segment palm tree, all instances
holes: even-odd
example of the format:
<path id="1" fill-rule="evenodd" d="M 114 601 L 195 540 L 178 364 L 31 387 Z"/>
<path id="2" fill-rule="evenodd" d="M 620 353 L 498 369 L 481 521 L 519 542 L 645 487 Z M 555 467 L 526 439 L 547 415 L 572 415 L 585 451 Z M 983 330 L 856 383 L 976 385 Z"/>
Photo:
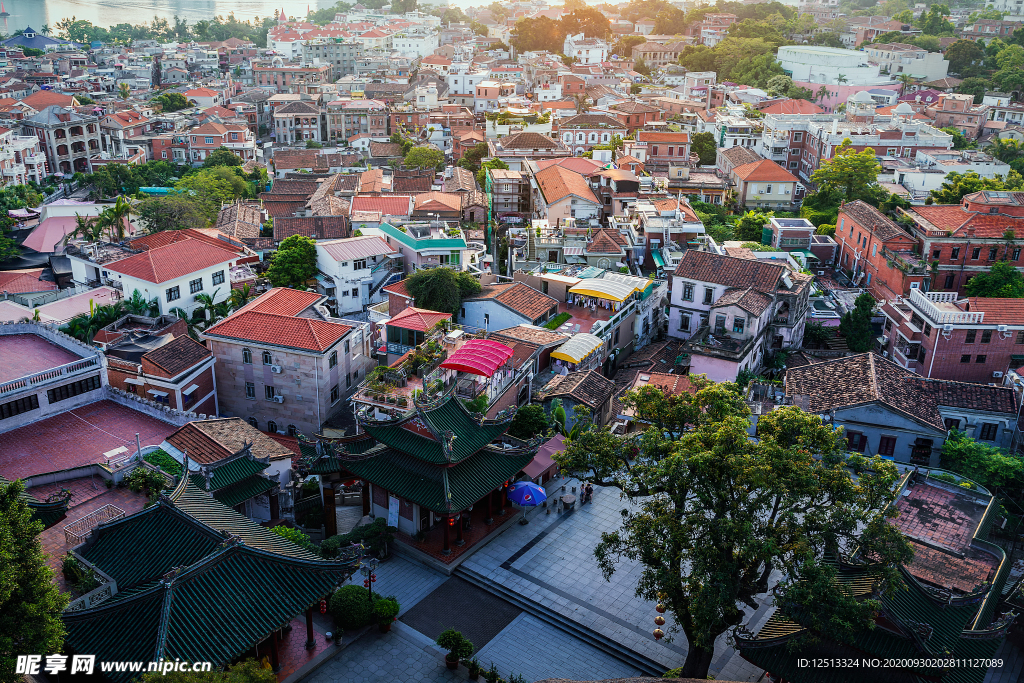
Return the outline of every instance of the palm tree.
<path id="1" fill-rule="evenodd" d="M 50 26 L 47 24 L 43 24 L 40 29 L 40 33 L 45 36 L 49 36 L 51 32 Z"/>
<path id="2" fill-rule="evenodd" d="M 581 114 L 587 108 L 589 97 L 586 93 L 576 93 L 572 95 L 572 99 L 574 100 L 576 107 L 577 114 Z"/>
<path id="3" fill-rule="evenodd" d="M 838 74 L 836 80 L 837 84 L 841 86 L 842 85 L 848 82 L 848 81 L 847 77 L 843 74 Z"/>
<path id="4" fill-rule="evenodd" d="M 101 212 L 99 219 L 105 229 L 109 230 L 111 241 L 123 242 L 129 230 L 131 212 L 134 208 L 134 201 L 122 194 L 117 199 L 114 205 L 109 206 Z"/>
<path id="5" fill-rule="evenodd" d="M 64 239 L 65 244 L 73 238 L 79 237 L 89 242 L 98 242 L 102 235 L 103 231 L 103 226 L 97 217 L 89 216 L 82 216 L 76 213 L 76 228 L 66 235 Z"/>
<path id="6" fill-rule="evenodd" d="M 822 85 L 816 93 L 815 98 L 816 101 L 821 101 L 830 96 L 830 91 L 826 85 Z"/>
<path id="7" fill-rule="evenodd" d="M 237 310 L 249 302 L 256 296 L 250 284 L 246 283 L 239 288 L 234 288 L 231 290 L 229 300 L 232 308 Z"/>
<path id="8" fill-rule="evenodd" d="M 215 301 L 216 296 L 219 291 L 219 287 L 211 294 L 197 294 L 195 297 L 195 302 L 201 305 L 201 312 L 202 318 L 205 322 L 204 328 L 210 327 L 218 320 L 217 315 L 217 305 Z M 197 314 L 201 313 L 197 311 Z"/>
<path id="9" fill-rule="evenodd" d="M 197 309 L 191 316 L 183 309 L 179 307 L 171 309 L 170 313 L 183 320 L 186 321 L 189 336 L 198 341 L 199 339 L 199 326 L 204 322 L 201 309 Z"/>
<path id="10" fill-rule="evenodd" d="M 138 315 L 154 315 L 158 310 L 158 300 L 154 298 L 150 300 L 146 300 L 145 296 L 136 288 L 130 297 L 125 298 L 122 303 L 126 311 L 131 314 Z"/>
<path id="11" fill-rule="evenodd" d="M 119 85 L 118 92 L 122 100 L 128 100 L 131 95 L 131 87 L 127 83 L 123 82 Z"/>
<path id="12" fill-rule="evenodd" d="M 906 91 L 906 87 L 910 84 L 914 82 L 914 78 L 909 74 L 904 74 L 899 75 L 896 80 L 900 82 L 901 85 L 900 90 L 900 96 L 904 95 Z"/>

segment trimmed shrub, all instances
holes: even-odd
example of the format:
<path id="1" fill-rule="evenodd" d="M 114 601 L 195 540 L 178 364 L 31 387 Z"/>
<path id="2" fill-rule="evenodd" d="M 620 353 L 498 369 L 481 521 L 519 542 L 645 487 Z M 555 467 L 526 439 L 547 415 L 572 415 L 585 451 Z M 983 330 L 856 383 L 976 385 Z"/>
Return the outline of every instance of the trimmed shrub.
<path id="1" fill-rule="evenodd" d="M 366 548 L 368 554 L 379 555 L 386 543 L 391 543 L 394 539 L 393 533 L 398 530 L 394 527 L 388 527 L 384 518 L 377 518 L 373 523 L 357 527 L 348 533 L 327 538 L 320 544 L 320 552 L 322 556 L 329 559 L 336 557 L 341 549 L 355 543 L 362 543 Z"/>
<path id="2" fill-rule="evenodd" d="M 159 449 L 148 454 L 144 458 L 145 461 L 156 467 L 160 467 L 163 471 L 175 476 L 179 476 L 182 472 L 183 465 L 162 449 Z"/>
<path id="3" fill-rule="evenodd" d="M 357 585 L 346 585 L 334 592 L 329 601 L 329 611 L 337 626 L 346 630 L 353 630 L 376 622 L 367 589 Z"/>

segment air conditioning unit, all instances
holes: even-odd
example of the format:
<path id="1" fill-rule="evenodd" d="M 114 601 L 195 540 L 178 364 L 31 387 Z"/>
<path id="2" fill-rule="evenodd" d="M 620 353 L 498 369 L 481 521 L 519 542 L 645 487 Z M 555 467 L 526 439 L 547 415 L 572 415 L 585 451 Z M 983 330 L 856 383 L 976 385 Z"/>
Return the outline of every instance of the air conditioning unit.
<path id="1" fill-rule="evenodd" d="M 818 276 L 824 276 L 826 271 L 822 270 L 820 270 L 816 272 Z"/>
<path id="2" fill-rule="evenodd" d="M 284 401 L 284 396 L 282 395 L 275 395 L 272 400 L 276 403 L 283 403 Z"/>
<path id="3" fill-rule="evenodd" d="M 943 333 L 944 332 L 952 332 L 953 330 L 953 325 L 951 324 L 944 324 L 942 328 Z"/>
<path id="4" fill-rule="evenodd" d="M 1001 333 L 1003 333 L 1007 331 L 1009 326 L 1005 325 L 998 325 L 997 327 L 997 331 Z"/>
<path id="5" fill-rule="evenodd" d="M 281 374 L 282 372 L 282 366 L 278 365 L 271 365 L 271 372 L 275 374 Z"/>
<path id="6" fill-rule="evenodd" d="M 1003 377 L 1004 372 L 1000 371 L 994 371 L 992 374 L 993 378 L 999 378 Z"/>

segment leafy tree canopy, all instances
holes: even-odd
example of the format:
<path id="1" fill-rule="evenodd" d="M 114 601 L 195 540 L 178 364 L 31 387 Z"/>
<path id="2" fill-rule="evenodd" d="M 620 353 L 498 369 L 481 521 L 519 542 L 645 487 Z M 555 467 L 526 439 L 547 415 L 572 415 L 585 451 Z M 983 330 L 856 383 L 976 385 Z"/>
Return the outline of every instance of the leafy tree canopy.
<path id="1" fill-rule="evenodd" d="M 753 210 L 748 210 L 740 219 L 736 224 L 734 233 L 736 239 L 744 241 L 754 242 L 760 244 L 762 241 L 762 230 L 772 216 L 772 212 L 764 213 Z"/>
<path id="2" fill-rule="evenodd" d="M 998 175 L 994 178 L 983 178 L 973 171 L 962 174 L 955 172 L 948 173 L 942 185 L 938 190 L 932 190 L 930 194 L 935 203 L 944 204 L 958 204 L 965 195 L 984 190 L 997 191 L 1018 191 L 1024 188 L 1024 177 L 1016 171 L 1010 170 L 1005 179 Z"/>
<path id="3" fill-rule="evenodd" d="M 988 488 L 1012 486 L 1019 487 L 1024 481 L 1024 459 L 995 447 L 980 443 L 970 438 L 963 432 L 953 429 L 942 448 L 941 461 L 942 467 L 968 478 Z"/>
<path id="4" fill-rule="evenodd" d="M 1010 298 L 1024 298 L 1024 275 L 1008 261 L 1002 260 L 994 263 L 988 272 L 982 272 L 969 278 L 964 290 L 968 296 L 975 297 Z"/>
<path id="5" fill-rule="evenodd" d="M 848 202 L 863 198 L 870 193 L 870 188 L 877 183 L 878 173 L 882 170 L 876 159 L 875 151 L 870 147 L 861 152 L 854 150 L 848 137 L 836 150 L 832 159 L 827 160 L 812 174 L 811 181 L 822 188 L 842 190 L 843 198 Z"/>
<path id="6" fill-rule="evenodd" d="M 17 656 L 61 652 L 65 633 L 61 613 L 68 603 L 68 595 L 60 592 L 53 579 L 53 571 L 48 567 L 39 537 L 44 528 L 41 522 L 32 520 L 32 514 L 22 497 L 24 485 L 20 480 L 8 484 L 0 483 L 0 680 L 4 683 L 19 683 L 23 676 L 14 674 Z"/>
<path id="7" fill-rule="evenodd" d="M 976 41 L 961 39 L 950 45 L 944 54 L 945 58 L 949 61 L 949 72 L 964 75 L 971 72 L 975 65 L 983 62 L 985 55 L 984 50 L 978 45 Z"/>
<path id="8" fill-rule="evenodd" d="M 691 137 L 691 152 L 698 154 L 701 165 L 711 165 L 715 163 L 717 156 L 717 145 L 713 134 L 709 132 L 694 133 Z"/>
<path id="9" fill-rule="evenodd" d="M 620 527 L 604 533 L 594 553 L 607 579 L 623 559 L 639 563 L 642 569 L 635 591 L 640 598 L 664 603 L 688 641 L 687 658 L 678 675 L 705 679 L 714 654 L 716 638 L 742 621 L 741 603 L 756 605 L 755 597 L 770 591 L 773 571 L 789 576 L 815 574 L 825 554 L 859 547 L 882 558 L 882 566 L 892 566 L 911 557 L 905 539 L 884 517 L 898 476 L 895 466 L 879 459 L 856 483 L 841 464 L 847 448 L 841 430 L 824 424 L 818 416 L 789 406 L 759 418 L 757 442 L 749 438 L 748 412 L 737 384 L 713 383 L 700 376 L 691 376 L 696 392 L 668 398 L 652 387 L 627 394 L 625 400 L 653 425 L 639 437 L 623 440 L 604 428 L 589 427 L 568 441 L 566 450 L 554 457 L 564 472 L 583 473 L 598 486 L 614 486 L 634 503 L 623 511 Z M 837 638 L 870 626 L 873 608 L 859 610 L 835 581 L 814 581 L 800 589 L 783 585 L 808 610 L 817 605 L 842 605 L 843 618 L 851 620 Z M 894 571 L 883 576 L 883 587 L 894 578 Z M 828 614 L 816 609 L 815 616 L 826 621 Z"/>
<path id="10" fill-rule="evenodd" d="M 168 113 L 178 111 L 187 108 L 191 106 L 189 102 L 185 96 L 179 93 L 165 93 L 153 98 L 153 102 L 161 105 L 163 112 Z"/>
<path id="11" fill-rule="evenodd" d="M 538 404 L 529 404 L 519 409 L 509 426 L 508 434 L 517 438 L 527 440 L 539 435 L 546 435 L 551 427 L 549 420 L 542 406 Z"/>
<path id="12" fill-rule="evenodd" d="M 242 166 L 242 159 L 231 150 L 225 147 L 221 147 L 210 154 L 204 161 L 203 166 L 209 168 L 219 166 Z"/>
<path id="13" fill-rule="evenodd" d="M 272 259 L 270 267 L 267 271 L 267 276 L 275 287 L 297 287 L 304 288 L 307 282 L 315 276 L 317 270 L 316 265 L 317 259 L 314 239 L 299 235 L 292 235 L 281 242 Z"/>
<path id="14" fill-rule="evenodd" d="M 856 298 L 854 310 L 845 313 L 840 322 L 839 332 L 844 336 L 851 351 L 858 353 L 870 351 L 874 343 L 874 334 L 871 327 L 871 317 L 875 302 L 874 298 L 869 293 L 865 292 Z"/>
<path id="15" fill-rule="evenodd" d="M 175 195 L 148 197 L 140 202 L 136 213 L 151 233 L 167 230 L 193 228 L 198 229 L 207 227 L 211 219 L 208 210 L 199 202 L 185 195 L 175 194 Z"/>
<path id="16" fill-rule="evenodd" d="M 444 154 L 439 150 L 431 146 L 423 146 L 410 149 L 406 154 L 404 158 L 404 165 L 410 168 L 427 169 L 429 168 L 442 169 L 445 162 Z"/>
<path id="17" fill-rule="evenodd" d="M 440 267 L 418 270 L 408 277 L 406 281 L 407 289 L 416 301 L 417 307 L 457 315 L 462 299 L 479 293 L 482 288 L 479 281 L 466 271 L 457 272 L 449 268 Z"/>

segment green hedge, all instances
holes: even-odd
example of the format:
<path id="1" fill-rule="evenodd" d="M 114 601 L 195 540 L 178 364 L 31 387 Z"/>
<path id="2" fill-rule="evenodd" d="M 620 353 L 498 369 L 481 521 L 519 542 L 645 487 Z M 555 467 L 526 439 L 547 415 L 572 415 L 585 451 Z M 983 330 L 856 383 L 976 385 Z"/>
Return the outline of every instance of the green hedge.
<path id="1" fill-rule="evenodd" d="M 354 630 L 370 624 L 376 621 L 366 588 L 358 585 L 346 585 L 334 592 L 329 601 L 329 611 L 338 627 L 344 630 Z"/>
<path id="2" fill-rule="evenodd" d="M 144 460 L 154 466 L 159 467 L 164 471 L 174 476 L 179 476 L 182 472 L 183 465 L 162 449 L 158 449 L 144 456 Z"/>
<path id="3" fill-rule="evenodd" d="M 551 330 L 555 330 L 572 317 L 571 313 L 565 312 L 559 314 L 543 325 L 544 328 Z"/>

